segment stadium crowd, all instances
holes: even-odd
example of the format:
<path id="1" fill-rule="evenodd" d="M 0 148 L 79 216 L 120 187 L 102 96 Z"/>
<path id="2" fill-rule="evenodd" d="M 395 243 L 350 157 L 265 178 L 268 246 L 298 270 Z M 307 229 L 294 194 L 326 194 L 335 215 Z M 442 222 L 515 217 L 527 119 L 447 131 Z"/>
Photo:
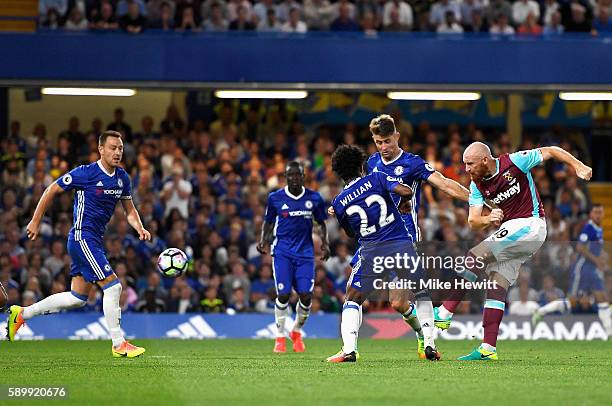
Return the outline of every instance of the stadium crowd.
<path id="1" fill-rule="evenodd" d="M 123 286 L 121 301 L 123 311 L 156 312 L 273 312 L 275 293 L 270 256 L 260 256 L 255 247 L 260 233 L 268 192 L 284 186 L 284 167 L 290 158 L 304 163 L 307 187 L 318 190 L 328 203 L 343 187 L 331 171 L 331 154 L 339 143 L 362 145 L 370 154 L 376 151 L 367 128 L 350 123 L 340 127 L 320 126 L 308 129 L 283 104 L 252 105 L 218 104 L 214 121 L 208 122 L 198 119 L 188 122 L 173 105 L 168 107 L 165 118 L 129 117 L 130 123 L 140 119 L 138 129 L 129 125 L 122 109 L 117 108 L 110 123 L 96 117 L 86 131 L 76 117 L 67 118 L 67 129 L 59 134 L 47 134 L 44 122 L 29 130 L 16 121 L 11 123 L 9 135 L 0 138 L 0 280 L 8 290 L 10 302 L 28 305 L 52 293 L 65 291 L 69 285 L 70 259 L 66 252 L 66 238 L 72 225 L 72 193 L 63 193 L 53 204 L 42 224 L 40 239 L 29 241 L 23 231 L 46 186 L 77 165 L 97 161 L 97 136 L 107 128 L 123 133 L 125 145 L 123 165 L 132 178 L 132 196 L 153 241 L 138 241 L 130 227 L 119 204 L 105 236 L 107 256 Z M 567 241 L 575 241 L 591 203 L 587 188 L 563 164 L 551 163 L 533 169 L 533 175 L 543 200 L 547 217 L 549 242 L 526 267 L 516 289 L 508 296 L 518 314 L 531 308 L 531 302 L 545 303 L 565 294 L 569 269 L 576 255 Z M 425 121 L 414 127 L 396 109 L 391 112 L 401 135 L 401 145 L 407 150 L 419 154 L 437 170 L 467 186 L 470 182 L 462 164 L 462 150 L 469 142 L 479 140 L 490 142 L 496 155 L 512 151 L 508 134 L 493 132 L 487 135 L 474 125 L 433 128 Z M 485 237 L 471 232 L 467 224 L 467 204 L 451 200 L 425 183 L 419 221 L 424 241 L 469 244 Z M 313 313 L 340 311 L 354 245 L 332 218 L 328 220 L 332 257 L 324 262 L 317 258 Z M 557 127 L 536 136 L 525 134 L 520 149 L 529 149 L 540 145 L 559 145 L 587 162 L 589 158 L 584 139 Z M 157 254 L 167 247 L 179 247 L 192 258 L 188 273 L 177 279 L 162 279 L 155 266 Z M 85 310 L 101 310 L 101 293 L 94 288 Z M 462 312 L 479 312 L 481 300 L 466 301 Z M 581 307 L 590 312 L 593 299 L 585 295 Z M 370 303 L 370 311 L 387 309 L 383 303 Z M 320 253 L 320 241 L 315 241 L 315 252 Z M 607 286 L 612 287 L 612 275 L 608 275 Z"/>
<path id="2" fill-rule="evenodd" d="M 507 35 L 557 35 L 566 32 L 581 32 L 595 35 L 612 33 L 612 0 L 516 0 L 512 2 L 505 0 L 441 0 L 433 1 L 413 0 L 409 1 L 389 0 L 261 0 L 252 2 L 248 0 L 39 0 L 39 26 L 47 29 L 86 30 L 121 30 L 135 35 L 147 30 L 180 31 L 248 31 L 302 33 L 309 31 L 361 31 L 368 35 L 374 35 L 378 32 L 402 32 L 406 31 L 452 33 L 474 32 Z"/>

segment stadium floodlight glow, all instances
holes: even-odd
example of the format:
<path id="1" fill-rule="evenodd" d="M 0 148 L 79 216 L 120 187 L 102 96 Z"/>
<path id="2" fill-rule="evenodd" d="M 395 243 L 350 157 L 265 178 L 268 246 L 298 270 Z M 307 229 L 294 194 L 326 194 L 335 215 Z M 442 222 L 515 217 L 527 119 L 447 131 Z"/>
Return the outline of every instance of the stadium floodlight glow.
<path id="1" fill-rule="evenodd" d="M 447 101 L 472 101 L 479 100 L 481 97 L 480 93 L 476 92 L 425 92 L 403 91 L 395 91 L 386 93 L 388 98 L 394 100 L 429 100 L 436 101 L 440 100 Z"/>
<path id="2" fill-rule="evenodd" d="M 215 97 L 223 99 L 303 99 L 308 96 L 308 92 L 300 90 L 215 90 Z"/>
<path id="3" fill-rule="evenodd" d="M 612 93 L 608 92 L 560 92 L 559 97 L 561 100 L 568 101 L 608 101 L 612 100 Z"/>
<path id="4" fill-rule="evenodd" d="M 134 96 L 137 92 L 133 89 L 100 88 L 73 88 L 51 87 L 42 88 L 41 92 L 45 95 L 79 96 L 104 96 L 125 97 Z"/>

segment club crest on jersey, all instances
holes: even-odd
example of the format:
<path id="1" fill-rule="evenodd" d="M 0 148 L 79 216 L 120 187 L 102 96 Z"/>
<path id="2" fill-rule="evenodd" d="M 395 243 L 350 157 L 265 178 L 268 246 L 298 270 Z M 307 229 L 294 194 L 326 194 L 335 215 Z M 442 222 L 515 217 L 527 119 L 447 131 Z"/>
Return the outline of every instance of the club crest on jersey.
<path id="1" fill-rule="evenodd" d="M 66 185 L 67 185 L 71 184 L 72 180 L 72 176 L 69 174 L 67 174 L 62 177 L 62 182 Z"/>
<path id="2" fill-rule="evenodd" d="M 305 202 L 305 206 L 307 209 L 311 209 L 313 206 L 312 202 L 309 200 L 308 200 Z"/>
<path id="3" fill-rule="evenodd" d="M 404 170 L 402 166 L 396 166 L 394 170 L 394 174 L 398 176 L 402 174 Z"/>
<path id="4" fill-rule="evenodd" d="M 509 171 L 507 171 L 502 175 L 510 184 L 514 184 L 516 181 L 516 180 Z"/>
<path id="5" fill-rule="evenodd" d="M 118 187 L 121 188 L 123 187 L 123 181 L 120 179 L 118 179 Z"/>
<path id="6" fill-rule="evenodd" d="M 106 270 L 104 271 L 110 272 L 111 270 L 111 266 L 109 264 L 105 264 L 104 269 Z"/>

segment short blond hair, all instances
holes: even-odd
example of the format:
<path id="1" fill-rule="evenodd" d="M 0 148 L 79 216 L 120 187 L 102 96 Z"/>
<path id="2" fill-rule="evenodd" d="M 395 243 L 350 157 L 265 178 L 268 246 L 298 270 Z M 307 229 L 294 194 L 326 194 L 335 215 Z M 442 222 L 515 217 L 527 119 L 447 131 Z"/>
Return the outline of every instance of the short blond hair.
<path id="1" fill-rule="evenodd" d="M 394 120 L 390 115 L 386 114 L 381 114 L 371 120 L 369 127 L 370 130 L 373 135 L 378 135 L 383 137 L 387 137 L 392 135 L 396 133 L 396 129 L 395 125 Z"/>

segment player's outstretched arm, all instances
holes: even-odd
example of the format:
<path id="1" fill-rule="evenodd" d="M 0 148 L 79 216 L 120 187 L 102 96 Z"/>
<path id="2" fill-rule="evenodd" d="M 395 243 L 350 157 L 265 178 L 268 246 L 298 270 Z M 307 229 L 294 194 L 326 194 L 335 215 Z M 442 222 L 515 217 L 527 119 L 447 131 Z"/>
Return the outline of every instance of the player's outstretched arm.
<path id="1" fill-rule="evenodd" d="M 411 188 L 400 183 L 399 183 L 393 188 L 393 192 L 402 197 L 403 200 L 408 200 L 412 198 L 413 192 Z"/>
<path id="2" fill-rule="evenodd" d="M 469 190 L 457 182 L 453 180 L 446 177 L 439 172 L 437 170 L 427 178 L 427 182 L 438 189 L 446 193 L 452 197 L 456 199 L 468 202 Z"/>
<path id="3" fill-rule="evenodd" d="M 592 173 L 592 168 L 588 166 L 563 149 L 555 146 L 550 147 L 543 147 L 539 148 L 542 154 L 542 159 L 547 160 L 552 158 L 567 164 L 575 170 L 578 177 L 585 180 L 590 180 Z"/>
<path id="4" fill-rule="evenodd" d="M 482 204 L 477 206 L 470 206 L 469 208 L 468 221 L 470 228 L 477 230 L 481 230 L 491 225 L 498 226 L 503 219 L 503 210 L 496 208 L 491 210 L 490 214 L 485 216 L 482 215 L 483 208 Z"/>
<path id="5" fill-rule="evenodd" d="M 40 224 L 45 213 L 51 203 L 56 195 L 62 193 L 63 189 L 55 182 L 54 182 L 46 188 L 41 197 L 36 207 L 33 215 L 31 220 L 26 227 L 26 232 L 28 239 L 35 240 L 39 234 Z"/>
<path id="6" fill-rule="evenodd" d="M 151 241 L 151 236 L 149 231 L 145 229 L 142 223 L 141 219 L 137 210 L 131 198 L 122 200 L 122 204 L 127 216 L 128 223 L 138 232 L 140 241 L 141 240 Z"/>
<path id="7" fill-rule="evenodd" d="M 265 220 L 262 227 L 262 231 L 261 235 L 260 240 L 257 245 L 256 248 L 260 254 L 264 255 L 269 253 L 269 248 L 273 240 L 274 236 L 274 225 L 266 221 Z"/>

